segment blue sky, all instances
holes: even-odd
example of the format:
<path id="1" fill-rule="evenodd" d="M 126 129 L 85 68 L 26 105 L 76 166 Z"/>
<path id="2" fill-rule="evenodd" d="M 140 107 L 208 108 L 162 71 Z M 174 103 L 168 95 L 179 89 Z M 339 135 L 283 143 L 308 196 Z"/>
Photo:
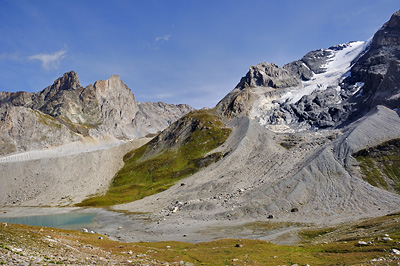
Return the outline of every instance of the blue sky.
<path id="1" fill-rule="evenodd" d="M 355 40 L 366 40 L 374 34 L 400 7 L 399 0 L 379 0 L 292 1 L 183 0 L 116 0 L 110 1 L 94 0 L 45 1 L 0 0 L 0 91 L 22 91 L 36 92 L 43 89 L 64 73 L 73 70 L 77 72 L 83 87 L 108 78 L 116 73 L 133 92 L 138 101 L 163 101 L 169 103 L 187 103 L 197 108 L 212 107 L 236 85 L 252 65 L 267 61 L 282 65 L 300 58 L 309 51 Z"/>

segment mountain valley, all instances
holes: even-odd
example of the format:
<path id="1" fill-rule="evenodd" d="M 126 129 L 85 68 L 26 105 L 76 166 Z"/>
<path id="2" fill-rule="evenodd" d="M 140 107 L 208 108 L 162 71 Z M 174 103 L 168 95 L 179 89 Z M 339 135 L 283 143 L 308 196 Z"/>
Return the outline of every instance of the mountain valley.
<path id="1" fill-rule="evenodd" d="M 75 72 L 69 72 L 39 93 L 0 93 L 0 205 L 6 217 L 25 209 L 27 213 L 34 213 L 36 207 L 47 207 L 49 212 L 55 207 L 96 207 L 98 227 L 95 231 L 114 240 L 128 242 L 151 241 L 177 241 L 195 243 L 235 238 L 245 241 L 271 241 L 276 244 L 301 244 L 311 248 L 326 241 L 329 248 L 320 252 L 344 254 L 369 249 L 382 255 L 383 249 L 399 249 L 400 231 L 398 216 L 400 209 L 400 11 L 396 11 L 370 40 L 341 44 L 307 53 L 304 57 L 281 67 L 267 62 L 252 66 L 236 87 L 213 108 L 194 109 L 187 105 L 137 102 L 129 88 L 116 75 L 83 88 Z M 389 261 L 397 264 L 400 254 L 396 254 Z M 386 241 L 381 238 L 388 233 L 393 239 Z M 18 232 L 31 229 L 11 227 Z M 376 242 L 364 246 L 364 240 Z M 362 259 L 348 263 L 368 262 Z M 322 260 L 314 263 L 325 265 Z"/>

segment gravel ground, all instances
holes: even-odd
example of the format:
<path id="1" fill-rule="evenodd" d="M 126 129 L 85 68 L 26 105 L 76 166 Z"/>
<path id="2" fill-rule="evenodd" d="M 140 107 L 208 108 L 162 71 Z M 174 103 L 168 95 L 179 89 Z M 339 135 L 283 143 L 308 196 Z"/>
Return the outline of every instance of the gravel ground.
<path id="1" fill-rule="evenodd" d="M 19 206 L 72 206 L 76 203 L 80 202 L 88 196 L 93 194 L 105 192 L 109 184 L 116 173 L 123 165 L 123 156 L 129 151 L 141 146 L 150 139 L 144 138 L 135 141 L 122 143 L 121 142 L 95 145 L 71 144 L 56 148 L 56 152 L 51 150 L 33 151 L 17 155 L 10 156 L 9 158 L 1 158 L 0 167 L 0 206 L 10 205 Z"/>

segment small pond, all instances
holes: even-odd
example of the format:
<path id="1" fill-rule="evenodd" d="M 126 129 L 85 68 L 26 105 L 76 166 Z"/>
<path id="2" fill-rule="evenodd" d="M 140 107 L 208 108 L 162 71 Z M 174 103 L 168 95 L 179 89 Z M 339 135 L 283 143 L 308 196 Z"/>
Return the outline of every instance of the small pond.
<path id="1" fill-rule="evenodd" d="M 5 223 L 22 224 L 36 226 L 51 227 L 63 229 L 81 229 L 84 227 L 92 227 L 97 224 L 92 220 L 96 217 L 96 214 L 90 213 L 61 213 L 63 214 L 45 215 L 30 216 L 18 217 L 14 217 L 0 218 L 0 222 Z"/>

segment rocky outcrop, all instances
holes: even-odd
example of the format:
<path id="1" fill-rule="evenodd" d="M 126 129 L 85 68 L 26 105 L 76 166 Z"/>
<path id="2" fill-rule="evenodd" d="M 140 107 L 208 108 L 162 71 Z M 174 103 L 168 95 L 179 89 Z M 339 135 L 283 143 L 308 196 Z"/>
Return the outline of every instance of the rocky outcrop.
<path id="1" fill-rule="evenodd" d="M 276 88 L 274 89 L 292 87 L 300 85 L 300 80 L 292 75 L 286 70 L 280 67 L 273 63 L 270 64 L 265 62 L 254 66 L 251 66 L 249 72 L 244 76 L 236 87 L 241 88 L 246 87 L 246 84 L 251 87 L 258 87 L 260 86 L 265 87 Z"/>
<path id="2" fill-rule="evenodd" d="M 216 107 L 217 110 L 224 118 L 231 119 L 240 115 L 247 115 L 252 107 L 254 101 L 258 98 L 255 88 L 262 87 L 272 89 L 279 89 L 297 86 L 301 86 L 301 82 L 300 79 L 290 73 L 286 70 L 273 63 L 263 63 L 250 67 L 249 71 L 240 81 L 233 91 L 232 91 L 219 102 Z"/>
<path id="3" fill-rule="evenodd" d="M 369 49 L 364 52 L 360 57 L 356 59 L 355 63 L 351 71 L 351 81 L 367 81 L 375 83 L 382 79 L 386 72 L 390 61 L 395 60 L 399 60 L 400 56 L 400 10 L 393 14 L 390 20 L 382 26 L 382 28 L 376 32 L 371 42 Z M 371 75 L 375 75 L 374 79 Z"/>
<path id="4" fill-rule="evenodd" d="M 135 135 L 139 137 L 143 136 L 156 134 L 168 127 L 174 122 L 180 118 L 194 109 L 188 105 L 184 104 L 179 104 L 177 105 L 160 102 L 151 103 L 153 102 L 145 102 L 143 103 L 138 103 L 138 111 L 133 122 L 133 126 L 135 129 Z"/>
<path id="5" fill-rule="evenodd" d="M 312 51 L 306 54 L 302 59 L 286 64 L 283 68 L 292 74 L 298 77 L 302 80 L 307 81 L 311 79 L 314 74 L 319 74 L 325 71 L 324 67 L 327 61 L 332 54 L 332 49 L 330 48 L 328 49 L 323 49 Z"/>
<path id="6" fill-rule="evenodd" d="M 0 109 L 0 155 L 8 154 L 20 151 L 24 151 L 32 149 L 36 149 L 47 148 L 64 143 L 80 140 L 79 135 L 71 131 L 64 125 L 52 117 L 39 111 L 24 107 L 25 106 L 2 105 Z"/>
<path id="7" fill-rule="evenodd" d="M 217 104 L 216 109 L 220 115 L 228 120 L 241 115 L 247 115 L 251 109 L 254 102 L 257 97 L 253 94 L 250 87 L 246 84 L 243 88 L 236 88 L 228 94 Z"/>
<path id="8" fill-rule="evenodd" d="M 80 85 L 78 75 L 73 71 L 66 73 L 60 78 L 56 80 L 53 84 L 42 91 L 36 94 L 36 99 L 31 105 L 27 104 L 26 106 L 44 113 L 69 123 L 92 126 L 98 125 L 101 121 L 99 114 L 99 107 L 93 86 L 89 86 L 84 88 Z"/>
<path id="9" fill-rule="evenodd" d="M 391 61 L 388 67 L 387 71 L 375 92 L 368 100 L 368 107 L 372 108 L 378 105 L 384 105 L 392 109 L 396 109 L 400 107 L 400 61 Z"/>
<path id="10" fill-rule="evenodd" d="M 137 138 L 133 124 L 138 109 L 138 105 L 130 89 L 120 80 L 119 76 L 115 75 L 104 81 L 98 81 L 92 86 L 87 87 L 93 87 L 95 93 L 95 97 L 99 107 L 100 125 L 94 128 L 89 130 L 90 135 L 97 136 L 108 134 L 120 139 L 128 139 Z"/>

